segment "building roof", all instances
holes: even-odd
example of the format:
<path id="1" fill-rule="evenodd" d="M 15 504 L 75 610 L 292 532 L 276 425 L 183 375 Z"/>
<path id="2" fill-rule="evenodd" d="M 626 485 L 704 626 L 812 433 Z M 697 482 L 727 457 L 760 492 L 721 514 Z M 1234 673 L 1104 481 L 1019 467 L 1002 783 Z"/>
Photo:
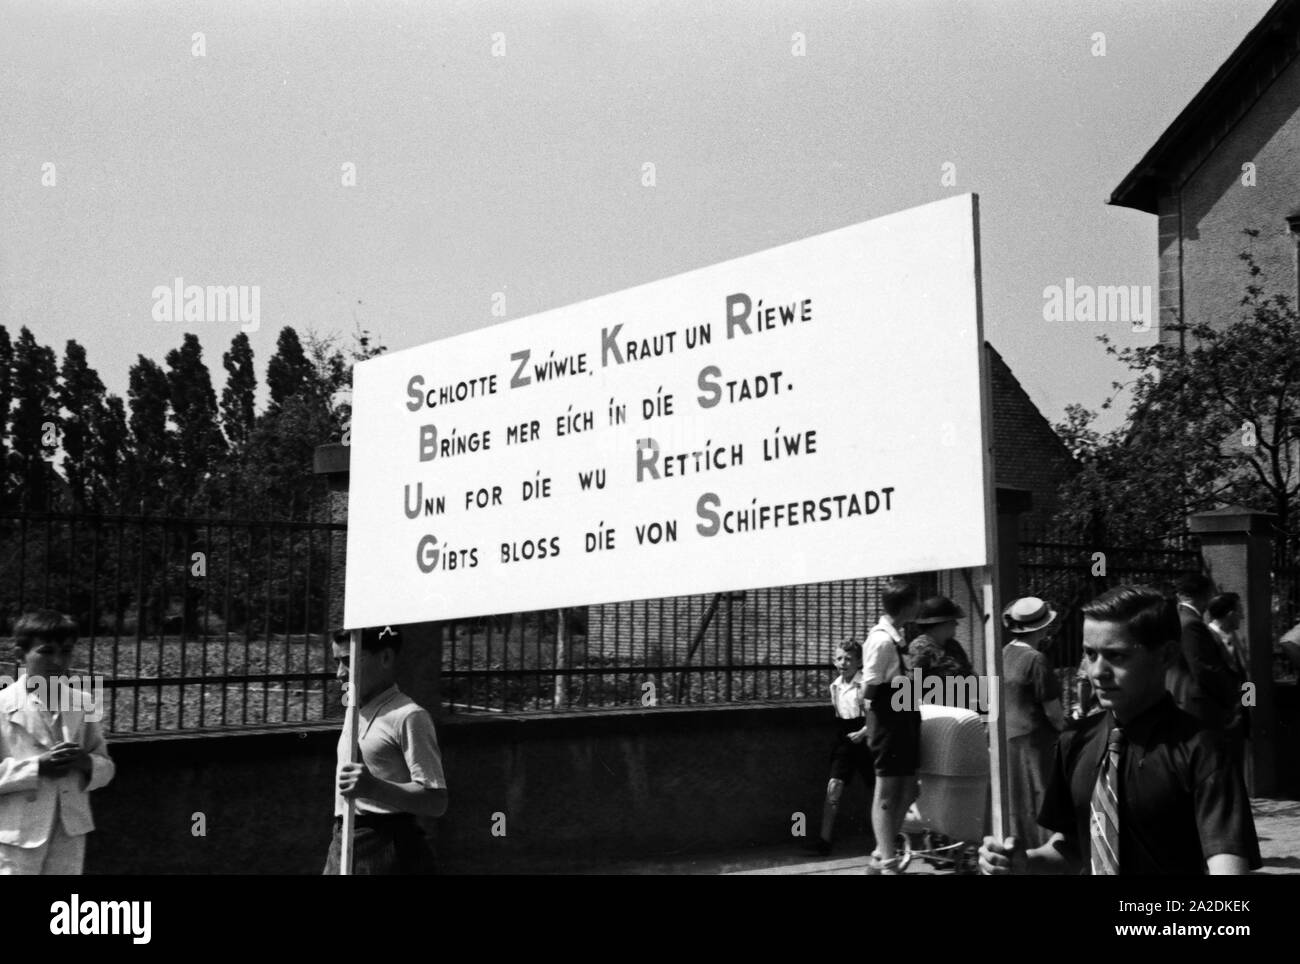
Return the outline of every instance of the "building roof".
<path id="1" fill-rule="evenodd" d="M 1029 418 L 1033 426 L 1038 429 L 1036 440 L 1020 439 L 1024 444 L 1028 445 L 1046 440 L 1047 451 L 1040 449 L 1034 453 L 1035 458 L 1045 456 L 1063 458 L 1073 468 L 1076 460 L 1047 417 L 1043 415 L 1026 391 L 1007 362 L 990 342 L 986 340 L 984 346 L 991 364 L 990 373 L 993 393 L 994 443 L 998 441 L 1000 422 L 999 415 L 1014 407 Z M 1001 440 L 1011 449 L 1015 449 L 1014 440 L 1005 437 Z"/>
<path id="2" fill-rule="evenodd" d="M 1108 203 L 1156 214 L 1160 186 L 1172 180 L 1189 159 L 1205 156 L 1219 144 L 1254 104 L 1272 82 L 1300 53 L 1300 0 L 1279 0 L 1273 5 L 1111 195 Z"/>

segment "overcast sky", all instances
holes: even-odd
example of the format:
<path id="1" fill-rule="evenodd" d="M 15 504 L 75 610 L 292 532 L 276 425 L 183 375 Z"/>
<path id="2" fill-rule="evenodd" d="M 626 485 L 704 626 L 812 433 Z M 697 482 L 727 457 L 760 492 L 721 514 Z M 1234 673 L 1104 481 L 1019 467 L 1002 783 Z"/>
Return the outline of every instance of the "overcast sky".
<path id="1" fill-rule="evenodd" d="M 125 394 L 128 367 L 140 352 L 160 361 L 187 329 L 198 331 L 218 390 L 225 380 L 220 357 L 239 325 L 154 321 L 153 289 L 182 276 L 187 284 L 260 285 L 261 328 L 252 337 L 260 380 L 281 325 L 346 334 L 357 320 L 395 350 L 491 324 L 495 292 L 513 319 L 788 242 L 955 193 L 980 193 L 986 331 L 1045 415 L 1055 422 L 1071 400 L 1097 406 L 1120 371 L 1092 339 L 1103 328 L 1125 343 L 1152 340 L 1123 326 L 1043 321 L 1044 287 L 1066 283 L 1156 286 L 1156 219 L 1103 201 L 1269 7 L 1269 0 L 944 0 L 857 0 L 841 2 L 331 2 L 0 3 L 0 321 L 15 333 L 24 324 L 61 354 L 67 338 L 80 341 L 111 391 Z M 355 164 L 356 186 L 343 186 L 343 164 Z M 944 163 L 955 164 L 956 185 L 941 184 Z M 655 164 L 655 186 L 642 185 L 645 163 Z"/>

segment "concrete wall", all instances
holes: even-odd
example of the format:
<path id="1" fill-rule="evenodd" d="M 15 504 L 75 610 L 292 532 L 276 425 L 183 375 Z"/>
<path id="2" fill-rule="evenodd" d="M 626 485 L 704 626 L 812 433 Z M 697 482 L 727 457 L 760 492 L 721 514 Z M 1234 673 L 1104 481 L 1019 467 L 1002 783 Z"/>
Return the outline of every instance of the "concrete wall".
<path id="1" fill-rule="evenodd" d="M 449 718 L 438 725 L 451 791 L 450 812 L 432 827 L 445 873 L 495 873 L 556 871 L 622 859 L 725 851 L 752 845 L 791 843 L 792 813 L 805 813 L 810 836 L 818 831 L 833 727 L 828 705 L 693 708 L 545 716 Z M 88 844 L 87 874 L 315 874 L 320 872 L 331 831 L 331 787 L 338 730 L 330 725 L 289 731 L 117 741 L 110 748 L 119 770 L 115 783 L 93 795 L 98 828 Z M 1300 691 L 1289 683 L 1278 687 L 1278 746 L 1278 795 L 1300 795 Z M 856 781 L 846 794 L 838 832 L 865 835 L 867 799 Z M 196 812 L 205 814 L 206 836 L 193 836 Z M 493 836 L 494 814 L 504 814 L 505 836 Z"/>
<path id="2" fill-rule="evenodd" d="M 810 835 L 819 827 L 833 728 L 829 706 L 790 705 L 575 714 L 528 718 L 496 716 L 448 719 L 438 725 L 451 792 L 451 808 L 435 829 L 444 871 L 486 873 L 552 870 L 626 858 L 725 850 L 757 844 L 791 842 L 792 812 L 804 812 Z M 337 729 L 317 727 L 298 731 L 120 741 L 110 747 L 119 770 L 116 782 L 93 796 L 98 829 L 88 845 L 87 873 L 233 873 L 312 874 L 320 872 L 331 829 L 331 789 Z M 865 832 L 866 796 L 856 783 L 846 795 L 842 829 Z M 193 836 L 195 812 L 206 815 L 206 836 Z M 494 814 L 504 814 L 506 836 L 493 836 Z"/>

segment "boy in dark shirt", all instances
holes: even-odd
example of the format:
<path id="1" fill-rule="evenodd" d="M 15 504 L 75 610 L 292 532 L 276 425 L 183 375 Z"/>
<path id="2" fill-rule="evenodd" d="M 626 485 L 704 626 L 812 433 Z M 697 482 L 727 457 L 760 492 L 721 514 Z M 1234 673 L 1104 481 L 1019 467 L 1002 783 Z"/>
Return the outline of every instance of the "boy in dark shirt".
<path id="1" fill-rule="evenodd" d="M 1178 709 L 1165 688 L 1165 672 L 1180 646 L 1181 628 L 1174 602 L 1149 587 L 1120 586 L 1084 606 L 1084 651 L 1092 684 L 1104 711 L 1071 724 L 1058 742 L 1054 767 L 1038 822 L 1054 834 L 1045 845 L 1027 851 L 1011 837 L 1001 842 L 987 836 L 980 852 L 980 869 L 987 874 L 1028 873 L 1088 873 L 1102 875 L 1243 874 L 1262 865 L 1246 790 L 1221 732 L 1204 729 L 1197 719 Z"/>

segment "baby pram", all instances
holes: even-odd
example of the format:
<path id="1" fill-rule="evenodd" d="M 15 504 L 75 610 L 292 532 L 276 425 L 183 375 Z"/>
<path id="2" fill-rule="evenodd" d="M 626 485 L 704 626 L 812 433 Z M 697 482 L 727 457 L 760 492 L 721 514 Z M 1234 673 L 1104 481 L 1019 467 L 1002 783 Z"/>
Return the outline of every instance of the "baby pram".
<path id="1" fill-rule="evenodd" d="M 921 704 L 922 717 L 918 799 L 908 813 L 896 844 L 901 869 L 918 857 L 939 868 L 950 868 L 959 873 L 978 873 L 978 850 L 987 822 L 989 783 L 989 759 L 986 726 L 982 717 L 974 711 L 940 705 Z"/>

